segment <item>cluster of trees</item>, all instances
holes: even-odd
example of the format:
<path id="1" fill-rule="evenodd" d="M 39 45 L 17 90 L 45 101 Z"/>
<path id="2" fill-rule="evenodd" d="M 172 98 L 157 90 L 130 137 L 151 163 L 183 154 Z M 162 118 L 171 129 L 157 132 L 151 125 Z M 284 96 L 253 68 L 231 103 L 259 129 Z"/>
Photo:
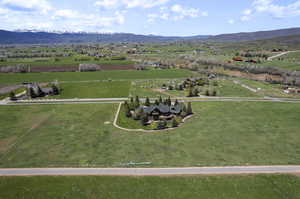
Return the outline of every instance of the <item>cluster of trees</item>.
<path id="1" fill-rule="evenodd" d="M 43 58 L 58 57 L 63 57 L 72 56 L 72 54 L 66 53 L 62 53 L 48 54 L 42 53 L 40 54 L 17 54 L 7 55 L 7 58 L 14 58 L 12 59 L 19 58 Z"/>
<path id="2" fill-rule="evenodd" d="M 79 67 L 79 72 L 86 72 L 97 71 L 101 70 L 101 66 L 96 64 L 80 64 Z"/>
<path id="3" fill-rule="evenodd" d="M 275 67 L 264 67 L 253 65 L 242 66 L 238 66 L 228 63 L 221 62 L 214 59 L 207 59 L 199 58 L 194 62 L 198 64 L 198 66 L 202 65 L 206 66 L 206 70 L 215 68 L 216 67 L 221 67 L 228 70 L 238 71 L 247 73 L 258 74 L 266 74 L 278 76 L 282 77 L 282 81 L 277 79 L 275 80 L 271 78 L 265 80 L 271 83 L 278 83 L 296 86 L 300 86 L 300 72 L 298 71 L 290 71 L 282 69 Z M 198 67 L 198 71 L 200 71 L 202 67 Z"/>
<path id="4" fill-rule="evenodd" d="M 29 66 L 24 64 L 18 64 L 14 66 L 6 66 L 0 67 L 0 72 L 3 73 L 25 73 L 29 71 Z"/>
<path id="5" fill-rule="evenodd" d="M 144 112 L 142 106 L 146 106 L 148 107 L 152 105 L 157 105 L 162 104 L 167 105 L 170 107 L 172 104 L 170 97 L 164 99 L 160 97 L 153 103 L 151 103 L 149 98 L 147 97 L 144 103 L 141 102 L 138 96 L 136 96 L 135 99 L 132 96 L 129 101 L 130 102 L 126 101 L 124 103 L 124 113 L 127 118 L 131 118 L 135 120 L 139 120 L 142 126 L 148 126 L 151 119 L 151 116 Z M 179 116 L 174 116 L 171 121 L 169 125 L 173 128 L 178 127 L 179 124 L 183 118 L 189 115 L 193 114 L 192 106 L 190 102 L 187 105 L 183 104 L 183 107 L 181 112 Z M 153 122 L 150 124 L 154 124 L 153 129 L 161 130 L 167 128 L 168 128 L 168 123 L 166 119 L 160 119 L 156 122 L 151 121 Z M 175 106 L 179 104 L 178 100 L 177 99 L 174 103 Z"/>
<path id="6" fill-rule="evenodd" d="M 266 59 L 270 56 L 266 53 L 264 52 L 252 52 L 248 51 L 246 52 L 238 52 L 237 51 L 236 56 L 240 56 L 248 58 L 260 57 L 261 58 Z"/>

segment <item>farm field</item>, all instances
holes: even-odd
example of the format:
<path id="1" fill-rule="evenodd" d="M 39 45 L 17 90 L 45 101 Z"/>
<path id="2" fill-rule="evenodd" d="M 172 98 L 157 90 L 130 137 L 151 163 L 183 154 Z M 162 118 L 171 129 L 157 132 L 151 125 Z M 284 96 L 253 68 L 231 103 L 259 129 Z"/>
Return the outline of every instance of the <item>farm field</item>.
<path id="1" fill-rule="evenodd" d="M 185 91 L 171 90 L 161 89 L 163 84 L 168 85 L 178 84 L 184 80 L 182 79 L 177 79 L 175 80 L 141 80 L 133 81 L 130 91 L 130 95 L 133 96 L 139 95 L 141 97 L 157 97 L 162 96 L 162 97 L 166 96 L 177 97 L 187 97 L 188 93 L 188 89 L 183 90 Z M 204 96 L 206 89 L 210 91 L 215 90 L 218 96 L 229 97 L 233 97 L 237 96 L 242 97 L 255 97 L 259 96 L 258 94 L 253 92 L 234 83 L 232 79 L 225 80 L 224 78 L 219 80 L 213 80 L 210 85 L 200 86 L 198 88 L 201 96 Z M 217 82 L 217 85 L 213 85 L 213 82 Z"/>
<path id="2" fill-rule="evenodd" d="M 167 70 L 148 70 L 144 71 L 128 70 L 124 71 L 116 70 L 112 71 L 90 72 L 60 72 L 38 73 L 14 74 L 8 74 L 0 73 L 0 84 L 15 84 L 25 82 L 48 82 L 56 80 L 61 81 L 81 81 L 104 80 L 110 80 L 108 79 L 117 80 L 124 79 L 128 80 L 135 79 L 151 79 L 168 78 L 166 79 L 175 78 L 182 78 L 187 77 L 193 75 L 192 71 L 177 69 L 171 69 Z"/>
<path id="3" fill-rule="evenodd" d="M 49 98 L 60 99 L 81 98 L 109 98 L 128 97 L 129 91 L 131 85 L 130 81 L 105 81 L 101 82 L 91 82 L 85 83 L 87 82 L 71 83 L 63 83 L 59 85 L 62 90 L 61 94 L 49 97 Z"/>
<path id="4" fill-rule="evenodd" d="M 176 199 L 189 198 L 193 199 L 204 198 L 227 199 L 238 199 L 242 198 L 253 199 L 271 199 L 291 198 L 296 199 L 300 198 L 300 180 L 299 176 L 287 175 L 246 175 L 244 176 L 202 176 L 170 177 L 122 177 L 80 176 L 74 177 L 70 176 L 66 177 L 0 177 L 0 198 L 11 199 L 18 199 L 25 195 L 29 198 L 41 198 L 45 199 L 62 198 L 82 199 L 83 198 L 108 198 L 112 199 L 119 198 L 127 198 L 138 199 L 142 198 L 149 199 L 163 198 L 168 199 Z"/>
<path id="5" fill-rule="evenodd" d="M 172 131 L 151 133 L 128 132 L 117 129 L 112 125 L 118 105 L 114 104 L 66 105 L 45 105 L 0 107 L 0 118 L 6 118 L 0 120 L 1 131 L 0 136 L 0 167 L 120 167 L 121 163 L 136 162 L 152 162 L 151 167 L 188 166 L 255 165 L 269 165 L 300 164 L 299 120 L 300 112 L 299 104 L 258 102 L 204 102 L 202 103 L 193 103 L 194 116 L 179 128 Z"/>

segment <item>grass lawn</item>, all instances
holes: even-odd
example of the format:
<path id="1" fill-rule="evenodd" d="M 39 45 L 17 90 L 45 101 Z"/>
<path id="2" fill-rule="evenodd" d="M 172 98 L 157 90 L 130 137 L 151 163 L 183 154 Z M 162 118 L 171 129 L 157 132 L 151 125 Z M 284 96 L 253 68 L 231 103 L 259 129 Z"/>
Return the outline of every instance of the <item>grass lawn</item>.
<path id="1" fill-rule="evenodd" d="M 60 84 L 60 86 L 63 90 L 60 95 L 50 97 L 52 98 L 59 99 L 81 98 L 109 98 L 128 97 L 131 84 L 131 82 L 129 81 L 112 81 L 108 82 L 95 82 L 81 83 L 83 82 L 77 83 L 66 83 Z"/>
<path id="2" fill-rule="evenodd" d="M 234 83 L 232 80 L 222 80 L 218 81 L 218 86 L 205 86 L 202 90 L 204 95 L 205 92 L 203 92 L 207 89 L 211 90 L 214 89 L 217 91 L 217 96 L 230 97 L 257 97 L 258 95 L 250 90 L 239 85 Z"/>
<path id="3" fill-rule="evenodd" d="M 14 73 L 8 74 L 0 73 L 0 84 L 12 84 L 26 82 L 47 82 L 56 80 L 63 81 L 76 81 L 99 80 L 106 80 L 110 79 L 114 80 L 127 79 L 125 80 L 138 79 L 150 79 L 169 78 L 167 79 L 174 78 L 181 78 L 188 77 L 193 74 L 191 71 L 186 70 L 172 69 L 166 70 L 156 70 L 138 71 L 134 70 L 122 71 L 115 70 L 115 71 L 88 72 L 60 72 L 38 73 L 25 73 L 27 74 Z"/>
<path id="4" fill-rule="evenodd" d="M 300 177 L 289 175 L 246 175 L 244 176 L 212 176 L 166 177 L 124 177 L 82 176 L 74 177 L 70 176 L 66 177 L 0 177 L 0 198 L 7 199 L 18 199 L 22 198 L 41 199 L 39 198 L 48 199 L 60 198 L 71 199 L 103 199 L 118 199 L 122 198 L 139 199 L 162 199 L 181 199 L 185 198 L 194 199 L 204 198 L 225 199 L 271 199 L 278 199 L 287 198 L 300 199 Z"/>
<path id="5" fill-rule="evenodd" d="M 0 107 L 0 167 L 53 167 L 70 166 L 120 167 L 120 163 L 137 162 L 152 162 L 152 167 L 185 166 L 253 165 L 261 165 L 300 164 L 300 137 L 299 130 L 300 104 L 286 103 L 251 102 L 205 102 L 193 104 L 194 117 L 177 129 L 172 131 L 151 133 L 131 132 L 126 132 L 116 128 L 112 124 L 118 104 L 62 105 L 45 105 Z"/>

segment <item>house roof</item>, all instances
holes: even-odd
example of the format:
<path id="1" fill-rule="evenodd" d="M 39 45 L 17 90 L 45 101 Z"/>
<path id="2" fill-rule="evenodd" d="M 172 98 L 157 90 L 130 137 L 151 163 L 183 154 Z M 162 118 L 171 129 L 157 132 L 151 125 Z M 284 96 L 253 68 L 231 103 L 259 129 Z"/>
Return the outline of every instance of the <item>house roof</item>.
<path id="1" fill-rule="evenodd" d="M 162 113 L 173 113 L 177 114 L 181 112 L 183 107 L 183 104 L 180 103 L 176 105 L 173 105 L 169 106 L 162 103 L 158 104 L 160 105 L 152 105 L 148 107 L 146 106 L 143 107 L 144 112 L 148 114 L 150 114 L 154 111 L 158 111 Z"/>
<path id="2" fill-rule="evenodd" d="M 46 94 L 53 92 L 53 89 L 51 88 L 41 88 L 42 92 Z"/>

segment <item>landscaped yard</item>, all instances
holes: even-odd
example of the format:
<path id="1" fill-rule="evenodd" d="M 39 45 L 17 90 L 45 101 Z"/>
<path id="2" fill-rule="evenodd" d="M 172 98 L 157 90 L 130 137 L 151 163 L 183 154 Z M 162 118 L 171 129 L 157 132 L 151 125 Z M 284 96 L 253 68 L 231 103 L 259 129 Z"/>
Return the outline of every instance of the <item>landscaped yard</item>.
<path id="1" fill-rule="evenodd" d="M 47 176 L 41 177 L 0 177 L 0 198 L 7 199 L 17 199 L 24 198 L 41 199 L 49 199 L 60 198 L 75 199 L 92 198 L 103 199 L 107 198 L 112 199 L 128 198 L 133 199 L 181 199 L 185 198 L 194 199 L 204 198 L 225 199 L 239 199 L 243 198 L 248 199 L 278 199 L 287 198 L 300 199 L 300 179 L 298 176 L 286 175 L 246 175 L 244 176 L 199 176 L 177 177 L 122 177 L 80 176 L 74 177 L 70 176 L 64 177 L 51 177 Z"/>
<path id="2" fill-rule="evenodd" d="M 128 132 L 117 129 L 112 124 L 118 104 L 62 105 L 44 105 L 0 107 L 0 124 L 1 128 L 0 137 L 0 167 L 47 167 L 76 166 L 119 167 L 121 163 L 136 162 L 152 162 L 152 167 L 185 166 L 251 165 L 261 165 L 300 164 L 300 137 L 299 130 L 300 104 L 260 102 L 205 102 L 193 104 L 194 117 L 179 128 L 172 131 L 151 133 Z"/>
<path id="3" fill-rule="evenodd" d="M 90 82 L 86 83 L 82 82 L 76 83 L 65 83 L 58 85 L 63 89 L 60 95 L 51 96 L 51 98 L 60 99 L 81 98 L 109 98 L 128 97 L 131 84 L 131 82 L 129 81 L 105 81 L 101 82 Z"/>

